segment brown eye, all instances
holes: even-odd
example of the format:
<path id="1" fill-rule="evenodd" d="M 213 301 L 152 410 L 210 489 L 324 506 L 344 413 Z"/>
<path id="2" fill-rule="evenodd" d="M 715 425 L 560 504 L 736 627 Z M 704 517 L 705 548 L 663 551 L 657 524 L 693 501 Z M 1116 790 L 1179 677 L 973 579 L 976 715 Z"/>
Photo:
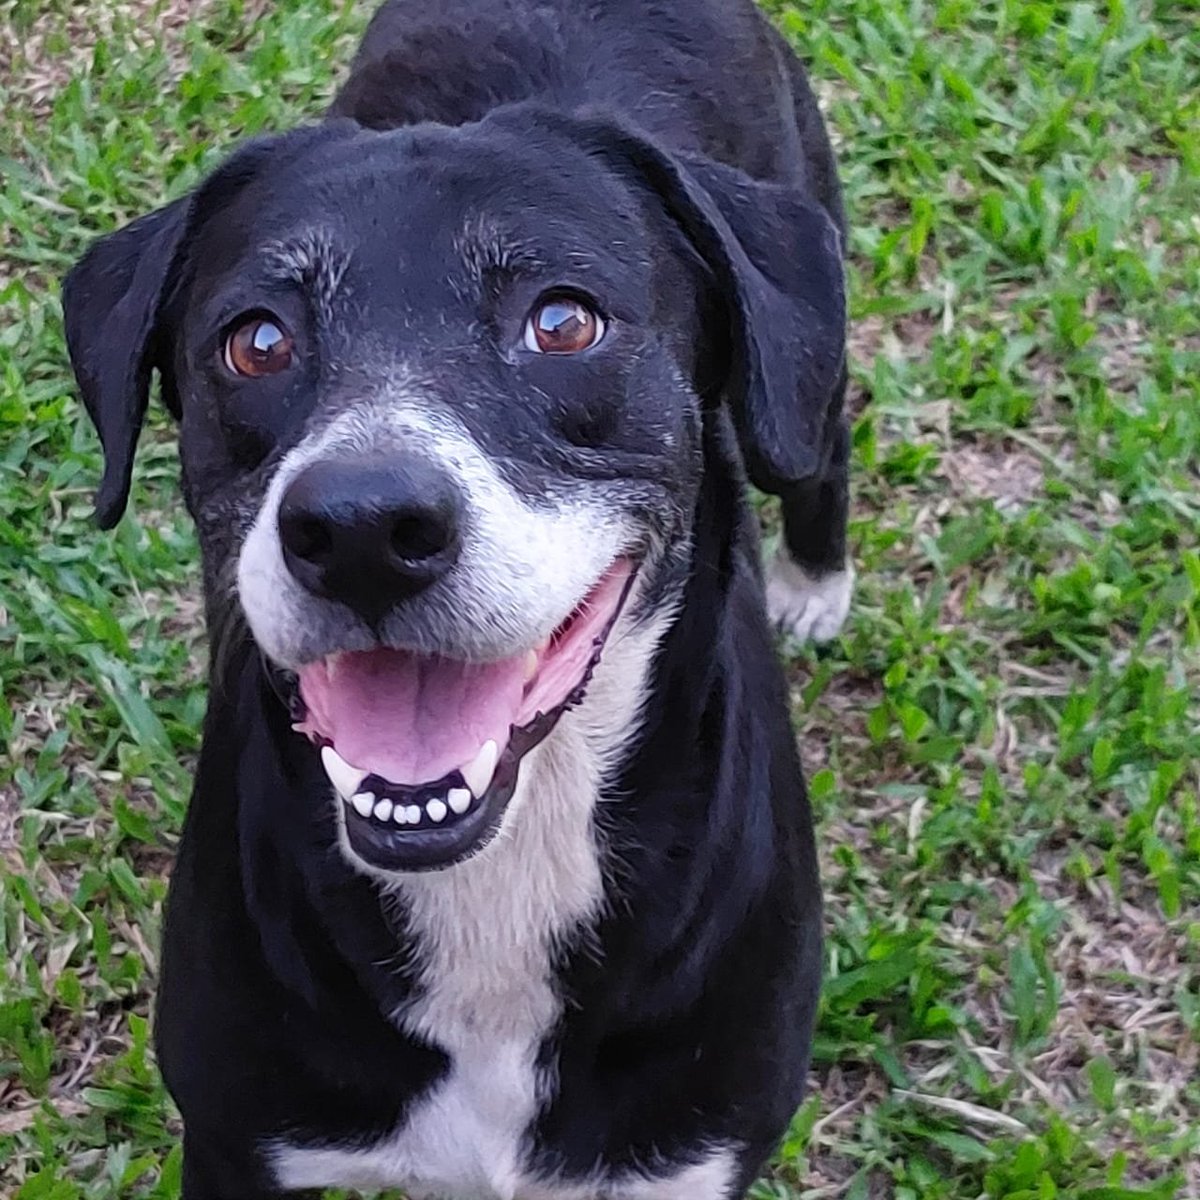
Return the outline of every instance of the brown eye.
<path id="1" fill-rule="evenodd" d="M 541 302 L 527 319 L 524 332 L 524 345 L 532 352 L 546 354 L 574 354 L 596 345 L 605 333 L 605 322 L 596 312 L 580 301 L 571 298 L 561 297 Z"/>
<path id="2" fill-rule="evenodd" d="M 247 320 L 236 327 L 226 338 L 224 352 L 225 363 L 229 370 L 238 375 L 248 377 L 261 377 L 278 373 L 292 366 L 294 346 L 292 337 L 270 318 L 258 317 Z"/>

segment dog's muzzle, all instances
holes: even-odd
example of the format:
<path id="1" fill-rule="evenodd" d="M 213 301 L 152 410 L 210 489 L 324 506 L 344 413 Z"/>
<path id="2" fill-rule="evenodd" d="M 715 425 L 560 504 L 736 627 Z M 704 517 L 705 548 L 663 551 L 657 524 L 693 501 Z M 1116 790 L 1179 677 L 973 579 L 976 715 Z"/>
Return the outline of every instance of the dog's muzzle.
<path id="1" fill-rule="evenodd" d="M 350 848 L 369 865 L 383 870 L 418 870 L 449 865 L 478 851 L 496 831 L 514 791 L 521 759 L 549 734 L 565 710 L 580 703 L 630 591 L 636 568 L 631 559 L 616 560 L 564 622 L 546 639 L 516 655 L 496 662 L 476 663 L 392 648 L 331 654 L 298 670 L 298 694 L 293 699 L 294 728 L 319 746 L 324 768 L 339 797 Z"/>

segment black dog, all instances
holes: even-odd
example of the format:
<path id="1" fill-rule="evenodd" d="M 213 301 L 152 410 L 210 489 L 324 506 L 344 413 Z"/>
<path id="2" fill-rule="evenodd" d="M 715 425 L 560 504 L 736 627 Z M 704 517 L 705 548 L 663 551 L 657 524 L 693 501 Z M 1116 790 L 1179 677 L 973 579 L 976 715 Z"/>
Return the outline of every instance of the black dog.
<path id="1" fill-rule="evenodd" d="M 829 636 L 844 616 L 851 579 L 845 561 L 844 312 L 838 184 L 820 117 L 799 65 L 747 0 L 393 1 L 380 12 L 327 123 L 247 144 L 191 195 L 98 242 L 67 279 L 63 299 L 72 361 L 108 458 L 97 513 L 105 527 L 121 516 L 152 370 L 179 422 L 184 491 L 201 536 L 214 667 L 203 751 L 171 891 L 157 1023 L 161 1069 L 184 1115 L 186 1200 L 253 1200 L 321 1186 L 405 1188 L 410 1196 L 539 1200 L 730 1200 L 744 1194 L 802 1097 L 820 968 L 819 890 L 811 824 L 770 630 L 744 476 L 782 497 L 787 547 L 771 571 L 775 613 L 799 633 Z"/>

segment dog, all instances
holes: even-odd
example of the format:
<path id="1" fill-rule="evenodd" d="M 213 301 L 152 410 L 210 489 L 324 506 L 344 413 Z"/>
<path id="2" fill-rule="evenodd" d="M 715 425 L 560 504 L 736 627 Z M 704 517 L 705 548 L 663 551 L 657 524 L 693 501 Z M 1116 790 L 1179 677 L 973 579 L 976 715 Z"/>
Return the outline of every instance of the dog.
<path id="1" fill-rule="evenodd" d="M 107 529 L 123 514 L 152 374 L 178 423 L 183 493 L 199 534 L 212 656 L 203 746 L 169 893 L 155 1027 L 161 1071 L 184 1117 L 184 1200 L 262 1200 L 317 1188 L 402 1189 L 414 1200 L 731 1200 L 746 1194 L 803 1096 L 821 969 L 821 903 L 814 838 L 770 616 L 800 637 L 832 637 L 848 606 L 843 217 L 834 157 L 802 66 L 749 0 L 392 0 L 375 15 L 342 90 L 320 123 L 247 142 L 189 195 L 97 241 L 67 276 L 62 300 L 71 362 L 106 456 L 96 518 Z M 748 481 L 782 501 L 783 547 L 764 576 Z"/>

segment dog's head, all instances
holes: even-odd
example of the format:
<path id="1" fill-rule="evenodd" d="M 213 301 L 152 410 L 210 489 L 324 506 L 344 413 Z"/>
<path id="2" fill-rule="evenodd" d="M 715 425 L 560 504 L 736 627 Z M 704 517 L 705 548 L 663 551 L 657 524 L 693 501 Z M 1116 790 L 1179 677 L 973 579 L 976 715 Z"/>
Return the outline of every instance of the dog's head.
<path id="1" fill-rule="evenodd" d="M 843 298 L 839 239 L 830 218 L 797 188 L 760 183 L 716 163 L 677 156 L 603 119 L 571 119 L 524 107 L 464 128 L 425 126 L 379 133 L 338 121 L 246 145 L 191 195 L 98 242 L 67 278 L 63 299 L 71 358 L 107 458 L 96 514 L 106 528 L 122 515 L 152 370 L 160 373 L 165 401 L 179 419 L 185 496 L 199 527 L 208 581 L 236 604 L 272 668 L 297 679 L 296 727 L 317 744 L 337 793 L 344 845 L 377 871 L 447 865 L 475 851 L 501 823 L 523 755 L 549 733 L 564 708 L 579 703 L 612 631 L 637 622 L 644 597 L 665 595 L 687 570 L 693 515 L 704 474 L 703 426 L 725 404 L 754 470 L 784 481 L 812 473 L 842 358 Z"/>

